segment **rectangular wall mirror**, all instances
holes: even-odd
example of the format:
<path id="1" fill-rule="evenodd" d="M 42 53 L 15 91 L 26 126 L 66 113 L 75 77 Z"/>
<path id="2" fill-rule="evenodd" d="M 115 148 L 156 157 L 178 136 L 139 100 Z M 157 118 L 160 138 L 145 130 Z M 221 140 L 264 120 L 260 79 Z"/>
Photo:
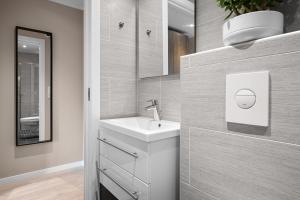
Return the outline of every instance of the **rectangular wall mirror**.
<path id="1" fill-rule="evenodd" d="M 17 146 L 48 142 L 52 141 L 52 34 L 48 32 L 21 27 L 16 27 L 16 39 L 15 43 L 16 53 L 16 144 Z"/>
<path id="2" fill-rule="evenodd" d="M 195 18 L 196 16 L 196 4 L 195 0 L 168 0 L 164 1 L 158 0 L 138 0 L 138 62 L 139 78 L 143 78 L 150 77 L 176 74 L 180 73 L 180 56 L 187 55 L 195 52 L 196 47 L 195 42 L 196 30 L 195 26 L 196 22 Z"/>

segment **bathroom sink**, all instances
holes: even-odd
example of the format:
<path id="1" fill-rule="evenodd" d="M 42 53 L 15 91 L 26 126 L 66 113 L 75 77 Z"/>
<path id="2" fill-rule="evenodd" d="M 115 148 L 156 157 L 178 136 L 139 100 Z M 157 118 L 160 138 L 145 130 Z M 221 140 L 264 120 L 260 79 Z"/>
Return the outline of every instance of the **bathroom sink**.
<path id="1" fill-rule="evenodd" d="M 151 142 L 177 136 L 179 135 L 180 123 L 176 122 L 168 121 L 165 120 L 155 121 L 151 118 L 143 117 L 132 117 L 128 118 L 121 118 L 104 120 L 100 120 L 100 126 L 106 128 L 113 130 L 118 132 L 135 138 L 147 142 Z"/>

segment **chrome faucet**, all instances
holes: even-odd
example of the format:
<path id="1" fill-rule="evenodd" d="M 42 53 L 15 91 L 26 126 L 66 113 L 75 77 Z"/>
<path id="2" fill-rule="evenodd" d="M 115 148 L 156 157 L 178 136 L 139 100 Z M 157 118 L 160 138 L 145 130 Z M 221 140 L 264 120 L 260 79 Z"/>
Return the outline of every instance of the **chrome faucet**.
<path id="1" fill-rule="evenodd" d="M 153 110 L 153 117 L 155 121 L 160 121 L 161 119 L 160 113 L 158 100 L 154 99 L 146 101 L 151 103 L 151 105 L 145 107 L 145 110 L 150 111 L 148 110 Z"/>

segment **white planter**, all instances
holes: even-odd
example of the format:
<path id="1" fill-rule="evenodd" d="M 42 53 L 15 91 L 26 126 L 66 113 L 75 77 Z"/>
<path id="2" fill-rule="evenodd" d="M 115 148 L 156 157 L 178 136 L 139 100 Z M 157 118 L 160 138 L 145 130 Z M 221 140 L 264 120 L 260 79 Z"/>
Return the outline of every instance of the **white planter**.
<path id="1" fill-rule="evenodd" d="M 282 34 L 283 32 L 284 18 L 282 13 L 275 11 L 256 11 L 258 12 L 253 12 L 237 16 L 231 19 L 224 23 L 223 28 L 223 41 L 225 45 L 230 45 L 258 39 L 267 37 L 275 35 Z"/>

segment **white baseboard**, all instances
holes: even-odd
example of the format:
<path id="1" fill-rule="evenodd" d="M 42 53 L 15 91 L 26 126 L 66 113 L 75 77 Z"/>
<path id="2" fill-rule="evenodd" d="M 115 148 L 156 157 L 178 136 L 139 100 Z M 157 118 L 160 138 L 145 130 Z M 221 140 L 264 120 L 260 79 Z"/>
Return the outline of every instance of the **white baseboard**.
<path id="1" fill-rule="evenodd" d="M 20 181 L 43 175 L 49 174 L 62 171 L 75 169 L 76 168 L 82 167 L 84 166 L 84 162 L 82 161 L 76 161 L 78 162 L 74 162 L 57 166 L 52 167 L 35 171 L 21 174 L 13 176 L 0 179 L 0 185 L 12 183 L 19 181 Z"/>

